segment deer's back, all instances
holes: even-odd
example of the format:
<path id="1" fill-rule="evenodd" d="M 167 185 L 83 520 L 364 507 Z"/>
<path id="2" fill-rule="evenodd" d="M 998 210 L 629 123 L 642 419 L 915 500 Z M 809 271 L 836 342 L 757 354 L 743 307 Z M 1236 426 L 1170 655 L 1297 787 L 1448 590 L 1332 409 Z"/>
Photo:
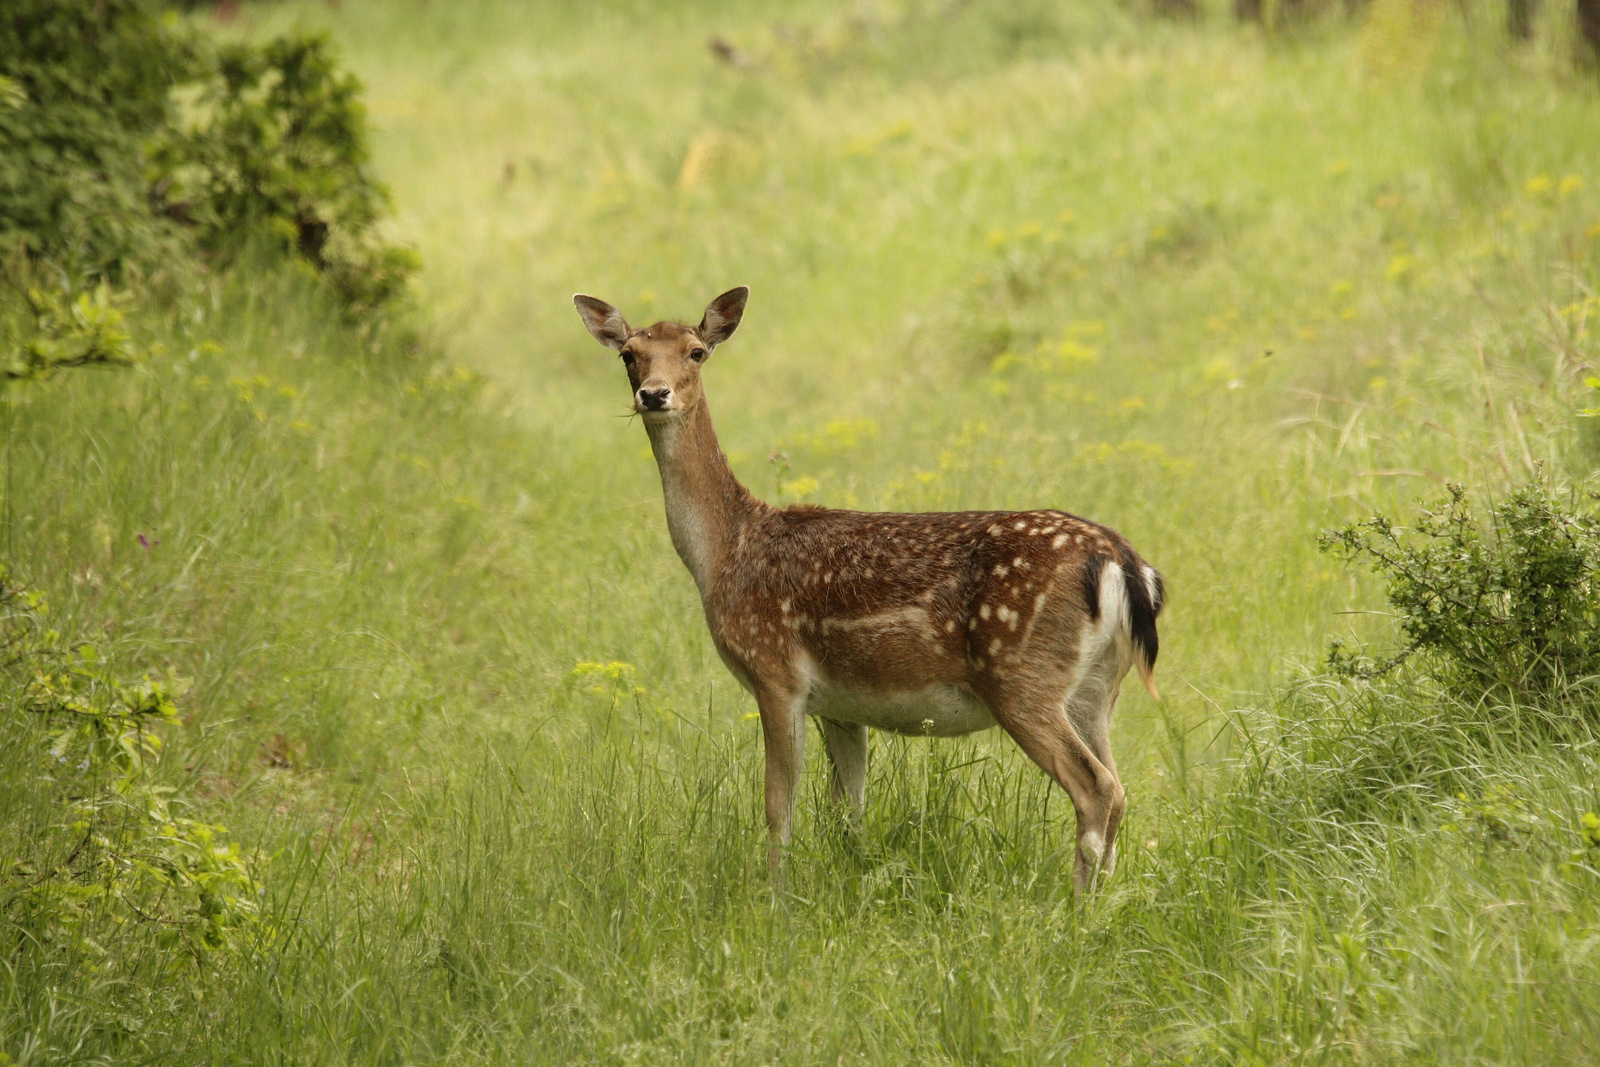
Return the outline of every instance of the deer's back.
<path id="1" fill-rule="evenodd" d="M 950 686 L 970 691 L 985 671 L 1000 670 L 1026 653 L 1074 656 L 1087 622 L 1098 614 L 1099 576 L 1107 560 L 1136 573 L 1144 565 L 1125 540 L 1111 530 L 1060 511 L 928 513 L 867 513 L 808 507 L 769 510 L 750 523 L 707 597 L 708 620 L 722 653 L 757 676 L 809 670 L 818 676 L 807 681 L 852 693 L 891 696 Z"/>

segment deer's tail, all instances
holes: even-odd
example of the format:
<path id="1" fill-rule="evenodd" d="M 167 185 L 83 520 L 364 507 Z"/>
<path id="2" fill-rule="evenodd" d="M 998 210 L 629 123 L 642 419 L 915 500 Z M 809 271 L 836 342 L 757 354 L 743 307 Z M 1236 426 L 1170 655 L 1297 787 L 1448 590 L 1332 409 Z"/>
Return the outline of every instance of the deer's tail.
<path id="1" fill-rule="evenodd" d="M 1124 543 L 1117 559 L 1099 553 L 1086 562 L 1084 585 L 1091 619 L 1098 621 L 1103 613 L 1125 626 L 1133 650 L 1134 664 L 1144 685 L 1154 699 L 1161 699 L 1152 676 L 1159 649 L 1159 637 L 1156 623 L 1164 603 L 1164 584 L 1161 575 Z M 1102 583 L 1102 575 L 1112 578 L 1109 583 Z"/>

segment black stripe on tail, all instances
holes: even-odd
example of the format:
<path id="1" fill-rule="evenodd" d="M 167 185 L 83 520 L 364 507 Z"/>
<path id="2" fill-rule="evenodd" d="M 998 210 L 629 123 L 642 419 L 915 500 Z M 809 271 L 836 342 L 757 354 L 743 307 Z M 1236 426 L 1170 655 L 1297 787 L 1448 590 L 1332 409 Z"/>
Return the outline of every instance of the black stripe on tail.
<path id="1" fill-rule="evenodd" d="M 1106 562 L 1111 561 L 1108 556 L 1096 554 L 1087 560 L 1081 578 L 1086 603 L 1091 621 L 1099 622 L 1100 614 L 1100 589 L 1101 573 Z"/>
<path id="2" fill-rule="evenodd" d="M 1124 544 L 1120 546 L 1118 563 L 1122 568 L 1128 602 L 1131 637 L 1136 653 L 1144 662 L 1147 669 L 1154 667 L 1159 649 L 1159 639 L 1156 623 L 1164 602 L 1164 583 L 1158 572 L 1154 572 L 1154 596 L 1145 579 L 1144 573 L 1146 565 L 1131 548 Z M 1091 621 L 1098 621 L 1100 616 L 1100 585 L 1104 565 L 1112 560 L 1108 555 L 1098 554 L 1087 559 L 1081 578 L 1083 592 Z"/>
<path id="3" fill-rule="evenodd" d="M 1131 639 L 1136 652 L 1144 660 L 1147 669 L 1153 669 L 1159 649 L 1159 639 L 1156 623 L 1164 601 L 1164 584 L 1160 574 L 1152 569 L 1153 581 L 1147 584 L 1144 573 L 1146 565 L 1129 549 L 1124 549 L 1123 567 L 1129 606 Z M 1153 595 L 1150 585 L 1154 586 Z"/>

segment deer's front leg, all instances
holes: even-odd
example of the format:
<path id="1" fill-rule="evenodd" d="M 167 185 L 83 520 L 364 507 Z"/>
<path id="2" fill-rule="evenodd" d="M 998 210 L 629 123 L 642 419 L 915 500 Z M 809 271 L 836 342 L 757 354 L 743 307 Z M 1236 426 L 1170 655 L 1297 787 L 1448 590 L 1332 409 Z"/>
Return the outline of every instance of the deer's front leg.
<path id="1" fill-rule="evenodd" d="M 803 689 L 771 686 L 758 689 L 757 699 L 763 732 L 765 756 L 765 805 L 769 834 L 769 865 L 775 885 L 782 885 L 784 855 L 790 839 L 792 817 L 804 761 L 805 693 Z"/>

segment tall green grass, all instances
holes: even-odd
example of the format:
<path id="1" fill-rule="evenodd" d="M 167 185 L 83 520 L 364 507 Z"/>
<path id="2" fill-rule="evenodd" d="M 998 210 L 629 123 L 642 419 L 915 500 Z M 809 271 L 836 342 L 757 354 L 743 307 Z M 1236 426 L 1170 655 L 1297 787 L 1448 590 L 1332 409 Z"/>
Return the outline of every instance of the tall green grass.
<path id="1" fill-rule="evenodd" d="M 1424 74 L 1366 76 L 1356 29 L 1335 23 L 1269 39 L 1222 24 L 1149 25 L 1116 4 L 889 6 L 380 4 L 250 6 L 224 33 L 327 27 L 367 83 L 376 162 L 397 196 L 396 234 L 421 248 L 430 332 L 419 355 L 351 333 L 304 279 L 246 272 L 140 318 L 145 367 L 9 389 L 10 554 L 72 634 L 91 634 L 120 668 L 189 679 L 162 774 L 254 848 L 267 895 L 256 940 L 157 987 L 127 932 L 95 932 L 97 947 L 8 944 L 0 981 L 0 1050 L 21 1062 L 1582 1062 L 1600 1050 L 1600 881 L 1575 819 L 1600 805 L 1593 733 L 1581 708 L 1464 707 L 1426 683 L 1366 689 L 1316 674 L 1324 637 L 1386 638 L 1378 590 L 1316 550 L 1317 529 L 1378 508 L 1397 512 L 1447 478 L 1494 495 L 1539 463 L 1585 485 L 1598 447 L 1585 422 L 1600 255 L 1600 102 L 1593 87 L 1451 15 Z M 707 368 L 709 398 L 736 471 L 764 497 L 874 509 L 1059 506 L 1117 526 L 1169 577 L 1160 705 L 1128 692 L 1114 739 L 1132 803 L 1118 875 L 1091 901 L 1071 897 L 1069 804 L 1000 736 L 935 744 L 876 737 L 861 833 L 842 827 L 814 744 L 785 902 L 774 908 L 765 875 L 754 708 L 719 665 L 664 529 L 657 479 L 616 367 L 570 312 L 573 289 L 615 301 L 634 322 L 694 316 L 712 294 L 742 281 L 755 290 L 743 329 Z M 49 819 L 9 773 L 0 800 L 6 828 Z M 0 766 L 20 768 L 40 728 L 21 722 L 4 732 Z M 723 66 L 705 46 L 716 33 L 752 56 L 750 69 Z M 1530 716 L 1565 724 L 1518 735 Z"/>

